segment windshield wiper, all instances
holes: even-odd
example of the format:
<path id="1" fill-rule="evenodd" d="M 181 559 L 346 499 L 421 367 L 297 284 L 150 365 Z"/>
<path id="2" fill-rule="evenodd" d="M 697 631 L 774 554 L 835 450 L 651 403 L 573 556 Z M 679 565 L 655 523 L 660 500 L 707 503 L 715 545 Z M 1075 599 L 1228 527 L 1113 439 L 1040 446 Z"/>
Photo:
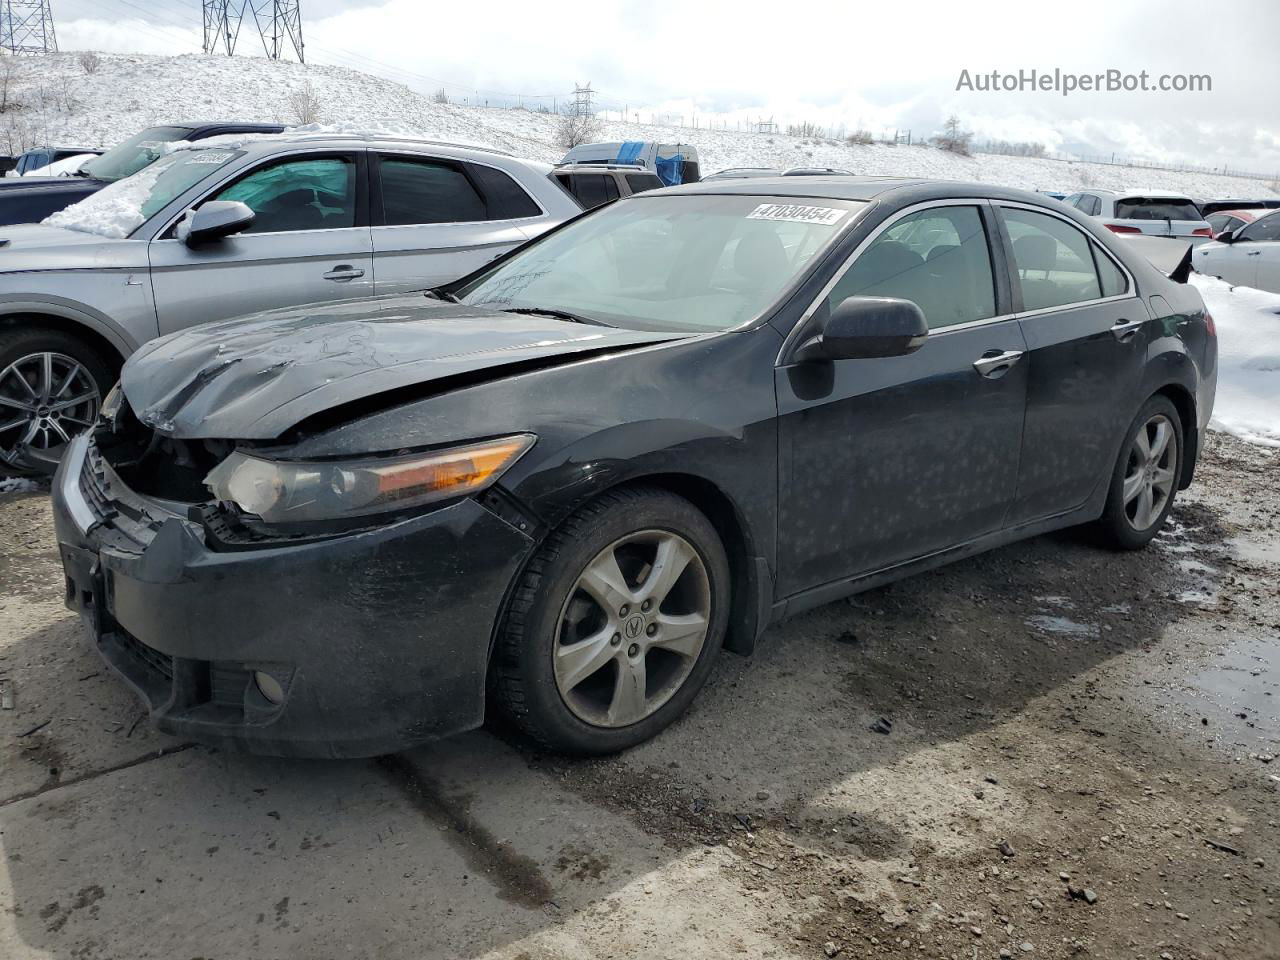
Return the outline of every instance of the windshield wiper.
<path id="1" fill-rule="evenodd" d="M 446 291 L 439 287 L 424 290 L 422 295 L 450 303 L 460 303 L 459 299 L 453 294 Z"/>
<path id="2" fill-rule="evenodd" d="M 514 314 L 546 316 L 570 322 L 601 326 L 610 326 L 602 321 L 555 308 L 533 307 L 504 308 L 501 312 Z"/>

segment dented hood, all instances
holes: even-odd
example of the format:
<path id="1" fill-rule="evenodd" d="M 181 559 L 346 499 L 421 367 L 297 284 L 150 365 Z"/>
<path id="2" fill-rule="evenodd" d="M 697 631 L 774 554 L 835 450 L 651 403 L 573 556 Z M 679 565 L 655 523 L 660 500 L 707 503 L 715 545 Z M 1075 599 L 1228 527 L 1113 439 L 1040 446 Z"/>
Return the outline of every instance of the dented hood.
<path id="1" fill-rule="evenodd" d="M 625 349 L 680 338 L 677 334 L 626 330 L 561 321 L 550 317 L 507 314 L 442 302 L 417 294 L 276 310 L 238 320 L 207 324 L 150 342 L 131 357 L 121 373 L 121 387 L 133 410 L 144 423 L 163 434 L 183 438 L 274 439 L 304 419 L 347 404 L 395 391 L 395 403 L 419 386 L 423 397 L 461 383 L 504 376 L 504 367 L 514 372 L 570 361 L 583 354 Z"/>

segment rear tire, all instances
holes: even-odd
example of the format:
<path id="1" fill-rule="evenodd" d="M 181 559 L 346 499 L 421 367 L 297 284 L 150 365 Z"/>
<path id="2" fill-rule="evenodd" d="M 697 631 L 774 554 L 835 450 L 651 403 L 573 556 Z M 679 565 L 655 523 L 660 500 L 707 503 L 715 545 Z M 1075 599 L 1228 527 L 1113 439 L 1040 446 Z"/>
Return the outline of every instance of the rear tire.
<path id="1" fill-rule="evenodd" d="M 658 488 L 628 488 L 604 494 L 564 522 L 542 545 L 517 582 L 496 642 L 493 671 L 496 706 L 518 729 L 547 750 L 592 756 L 613 753 L 650 739 L 684 712 L 705 682 L 724 639 L 730 601 L 730 574 L 724 548 L 711 522 L 687 500 Z"/>
<path id="2" fill-rule="evenodd" d="M 67 443 L 75 435 L 91 427 L 105 395 L 115 380 L 111 364 L 81 339 L 65 331 L 36 328 L 16 328 L 0 334 L 0 470 L 16 474 L 52 476 Z"/>
<path id="3" fill-rule="evenodd" d="M 1177 409 L 1168 398 L 1157 394 L 1146 401 L 1130 426 L 1113 471 L 1106 506 L 1095 527 L 1105 545 L 1117 550 L 1135 550 L 1146 546 L 1162 528 L 1173 506 L 1181 475 L 1184 444 L 1183 427 Z"/>

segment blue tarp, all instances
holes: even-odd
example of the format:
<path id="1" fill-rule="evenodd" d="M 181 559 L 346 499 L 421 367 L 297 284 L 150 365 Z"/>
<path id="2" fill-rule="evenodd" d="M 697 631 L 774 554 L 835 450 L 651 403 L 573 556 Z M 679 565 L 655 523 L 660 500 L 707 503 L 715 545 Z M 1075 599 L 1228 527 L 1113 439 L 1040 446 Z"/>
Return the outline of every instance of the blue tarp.
<path id="1" fill-rule="evenodd" d="M 655 171 L 664 184 L 670 186 L 682 183 L 683 165 L 683 155 L 678 153 L 671 157 L 657 157 L 655 163 Z"/>
<path id="2" fill-rule="evenodd" d="M 627 141 L 622 144 L 618 152 L 616 162 L 620 164 L 635 164 L 645 145 L 643 141 Z"/>

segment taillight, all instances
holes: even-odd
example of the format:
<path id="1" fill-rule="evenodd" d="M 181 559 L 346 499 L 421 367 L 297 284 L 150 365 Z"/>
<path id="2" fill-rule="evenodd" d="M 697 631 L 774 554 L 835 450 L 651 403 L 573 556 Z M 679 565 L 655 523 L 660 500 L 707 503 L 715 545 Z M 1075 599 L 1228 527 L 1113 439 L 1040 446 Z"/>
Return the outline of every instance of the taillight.
<path id="1" fill-rule="evenodd" d="M 1139 228 L 1128 226 L 1108 223 L 1104 225 L 1113 232 L 1120 234 L 1139 234 L 1142 232 Z"/>
<path id="2" fill-rule="evenodd" d="M 1206 309 L 1204 316 L 1204 322 L 1207 334 L 1211 337 L 1216 338 L 1216 326 L 1212 316 Z"/>
<path id="3" fill-rule="evenodd" d="M 1193 230 L 1191 235 L 1198 237 L 1212 237 L 1213 235 L 1211 228 L 1206 227 L 1204 228 L 1198 228 Z"/>

